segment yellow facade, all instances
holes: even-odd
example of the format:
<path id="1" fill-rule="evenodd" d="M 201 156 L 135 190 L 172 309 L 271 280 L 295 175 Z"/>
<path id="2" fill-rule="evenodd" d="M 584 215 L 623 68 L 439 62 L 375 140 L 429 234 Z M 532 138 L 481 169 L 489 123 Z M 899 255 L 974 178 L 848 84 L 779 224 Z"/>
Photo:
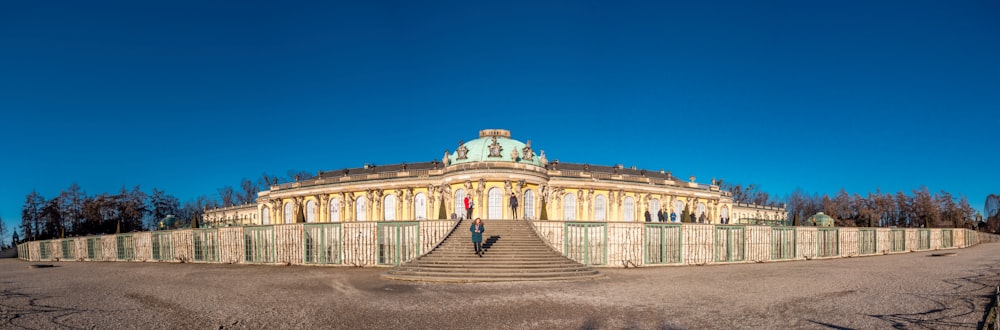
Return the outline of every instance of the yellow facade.
<path id="1" fill-rule="evenodd" d="M 514 214 L 508 205 L 511 192 L 518 198 L 517 219 L 539 219 L 544 213 L 549 220 L 602 221 L 645 221 L 648 210 L 652 221 L 669 221 L 671 212 L 681 222 L 682 205 L 695 215 L 695 222 L 718 223 L 739 213 L 759 212 L 773 218 L 784 218 L 784 209 L 741 204 L 735 206 L 730 195 L 713 184 L 699 184 L 692 179 L 684 181 L 662 171 L 656 172 L 618 166 L 602 166 L 574 163 L 548 163 L 544 156 L 533 151 L 529 144 L 509 139 L 509 132 L 502 130 L 483 130 L 477 139 L 459 145 L 459 149 L 434 162 L 373 166 L 322 172 L 315 178 L 277 185 L 259 193 L 256 204 L 208 210 L 203 221 L 210 225 L 244 225 L 304 222 L 403 221 L 431 219 L 445 218 L 475 217 L 489 219 L 514 219 Z M 465 214 L 462 196 L 469 196 L 474 204 L 472 215 Z M 661 209 L 665 219 L 659 219 Z"/>

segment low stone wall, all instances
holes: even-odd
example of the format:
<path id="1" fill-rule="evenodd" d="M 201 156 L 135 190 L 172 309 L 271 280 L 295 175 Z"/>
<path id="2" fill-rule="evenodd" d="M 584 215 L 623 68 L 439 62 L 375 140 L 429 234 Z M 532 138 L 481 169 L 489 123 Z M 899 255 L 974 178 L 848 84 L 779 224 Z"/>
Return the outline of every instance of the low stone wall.
<path id="1" fill-rule="evenodd" d="M 609 267 L 630 267 L 672 265 L 695 265 L 763 262 L 868 256 L 944 249 L 963 248 L 984 242 L 1000 242 L 1000 236 L 963 229 L 934 228 L 930 229 L 906 228 L 857 228 L 779 227 L 748 225 L 675 224 L 670 223 L 532 221 L 537 234 L 554 249 L 576 261 L 594 266 Z"/>
<path id="2" fill-rule="evenodd" d="M 453 219 L 404 222 L 370 222 L 290 224 L 206 229 L 188 229 L 79 237 L 22 243 L 18 245 L 19 259 L 31 261 L 109 261 L 142 262 L 191 262 L 245 264 L 357 266 L 392 266 L 412 259 L 431 250 L 441 242 L 457 224 Z"/>
<path id="3" fill-rule="evenodd" d="M 603 267 L 627 267 L 765 262 L 865 256 L 968 247 L 979 243 L 1000 241 L 1000 236 L 963 229 L 773 227 L 769 226 L 615 222 L 529 221 L 539 236 L 555 250 L 581 263 Z M 244 264 L 354 266 L 392 266 L 409 261 L 433 250 L 458 224 L 452 220 L 385 222 L 309 223 L 128 233 L 30 242 L 18 245 L 19 258 L 32 261 L 99 261 L 186 262 Z"/>

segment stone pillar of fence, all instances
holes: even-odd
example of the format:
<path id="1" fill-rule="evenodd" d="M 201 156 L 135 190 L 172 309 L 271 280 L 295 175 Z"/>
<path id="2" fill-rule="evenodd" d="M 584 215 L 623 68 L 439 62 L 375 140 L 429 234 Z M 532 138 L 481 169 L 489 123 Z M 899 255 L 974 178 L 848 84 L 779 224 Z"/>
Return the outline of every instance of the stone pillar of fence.
<path id="1" fill-rule="evenodd" d="M 218 228 L 219 244 L 219 261 L 223 263 L 245 263 L 245 245 L 243 227 L 224 227 L 222 228 Z"/>
<path id="2" fill-rule="evenodd" d="M 745 249 L 745 260 L 748 262 L 763 262 L 771 260 L 772 227 L 768 226 L 747 225 L 746 228 L 746 233 L 745 235 L 746 241 L 744 245 Z"/>
<path id="3" fill-rule="evenodd" d="M 838 232 L 839 236 L 839 255 L 842 257 L 852 257 L 860 255 L 859 248 L 860 248 L 859 235 L 859 228 L 852 228 L 846 227 L 844 228 L 839 228 Z"/>
<path id="4" fill-rule="evenodd" d="M 708 264 L 714 262 L 714 244 L 715 226 L 704 224 L 684 224 L 682 228 L 683 241 L 682 242 L 683 264 L 688 265 L 699 265 Z"/>
<path id="5" fill-rule="evenodd" d="M 280 264 L 303 264 L 303 223 L 298 223 L 294 224 L 274 225 L 276 262 Z"/>
<path id="6" fill-rule="evenodd" d="M 190 262 L 194 260 L 192 229 L 184 229 L 180 230 L 175 230 L 171 232 L 171 241 L 173 252 L 174 261 L 179 261 Z"/>
<path id="7" fill-rule="evenodd" d="M 348 222 L 343 224 L 344 254 L 344 265 L 363 267 L 377 265 L 376 250 L 376 235 L 377 227 L 375 222 Z"/>
<path id="8" fill-rule="evenodd" d="M 626 267 L 636 267 L 643 264 L 643 253 L 642 249 L 643 239 L 643 223 L 628 223 L 614 222 L 612 223 L 607 223 L 607 265 Z M 598 240 L 591 240 L 595 242 Z"/>

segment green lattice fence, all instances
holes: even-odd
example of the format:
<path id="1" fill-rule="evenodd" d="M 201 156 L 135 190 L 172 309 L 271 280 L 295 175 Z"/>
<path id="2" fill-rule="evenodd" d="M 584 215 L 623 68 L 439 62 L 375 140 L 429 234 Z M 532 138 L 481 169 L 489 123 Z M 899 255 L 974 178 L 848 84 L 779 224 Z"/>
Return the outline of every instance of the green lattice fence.
<path id="1" fill-rule="evenodd" d="M 603 265 L 607 263 L 607 228 L 606 223 L 594 222 L 566 222 L 564 225 L 564 253 L 569 258 L 586 265 Z"/>
<path id="2" fill-rule="evenodd" d="M 245 262 L 261 264 L 266 263 L 274 263 L 276 259 L 275 254 L 275 238 L 273 226 L 259 226 L 255 227 L 244 227 Z"/>
<path id="3" fill-rule="evenodd" d="M 19 259 L 27 261 L 29 259 L 28 250 L 28 245 L 27 243 L 24 243 L 17 245 L 18 253 L 18 257 Z"/>
<path id="4" fill-rule="evenodd" d="M 918 250 L 929 250 L 931 247 L 931 233 L 929 229 L 919 229 L 918 232 Z"/>
<path id="5" fill-rule="evenodd" d="M 134 240 L 131 234 L 117 234 L 116 237 L 116 256 L 118 260 L 133 260 L 135 256 Z"/>
<path id="6" fill-rule="evenodd" d="M 942 229 L 941 232 L 942 248 L 949 248 L 954 247 L 953 238 L 953 234 L 951 229 Z"/>
<path id="7" fill-rule="evenodd" d="M 62 260 L 71 260 L 76 258 L 75 254 L 76 248 L 74 239 L 65 239 L 61 241 Z"/>
<path id="8" fill-rule="evenodd" d="M 862 228 L 858 230 L 859 255 L 868 255 L 877 253 L 877 230 L 873 228 Z"/>
<path id="9" fill-rule="evenodd" d="M 86 241 L 87 245 L 87 260 L 103 260 L 103 243 L 101 237 L 88 237 Z"/>
<path id="10" fill-rule="evenodd" d="M 421 252 L 419 222 L 413 221 L 404 222 L 396 221 L 391 222 L 379 222 L 377 228 L 377 249 L 378 263 L 382 265 L 398 265 L 419 256 Z"/>
<path id="11" fill-rule="evenodd" d="M 906 249 L 906 234 L 905 229 L 891 229 L 889 237 L 890 248 L 890 252 L 904 252 Z"/>
<path id="12" fill-rule="evenodd" d="M 776 260 L 795 259 L 796 255 L 797 232 L 795 227 L 772 227 L 771 252 L 771 259 Z"/>
<path id="13" fill-rule="evenodd" d="M 51 242 L 49 241 L 39 242 L 40 259 L 43 260 L 51 260 L 52 258 L 52 251 Z"/>
<path id="14" fill-rule="evenodd" d="M 745 243 L 746 231 L 744 226 L 729 226 L 719 225 L 715 227 L 715 262 L 736 262 L 745 260 Z"/>
<path id="15" fill-rule="evenodd" d="M 831 257 L 839 255 L 839 230 L 836 228 L 818 228 L 817 243 L 817 257 Z"/>
<path id="16" fill-rule="evenodd" d="M 965 247 L 969 247 L 978 244 L 979 242 L 978 237 L 979 239 L 978 233 L 975 231 L 969 230 L 965 230 Z"/>
<path id="17" fill-rule="evenodd" d="M 166 261 L 173 260 L 173 254 L 171 232 L 153 232 L 151 235 L 151 239 L 152 259 L 159 261 Z"/>
<path id="18" fill-rule="evenodd" d="M 342 227 L 340 223 L 324 223 L 320 224 L 305 224 L 303 233 L 304 237 L 303 242 L 304 262 L 307 264 L 338 264 L 342 263 L 342 248 L 343 244 L 342 233 Z"/>
<path id="19" fill-rule="evenodd" d="M 218 229 L 212 228 L 206 229 L 192 229 L 192 237 L 194 261 L 203 262 L 217 262 L 219 259 L 219 240 Z"/>
<path id="20" fill-rule="evenodd" d="M 680 224 L 649 223 L 645 224 L 644 245 L 644 264 L 665 264 L 680 263 L 682 254 L 682 229 Z"/>

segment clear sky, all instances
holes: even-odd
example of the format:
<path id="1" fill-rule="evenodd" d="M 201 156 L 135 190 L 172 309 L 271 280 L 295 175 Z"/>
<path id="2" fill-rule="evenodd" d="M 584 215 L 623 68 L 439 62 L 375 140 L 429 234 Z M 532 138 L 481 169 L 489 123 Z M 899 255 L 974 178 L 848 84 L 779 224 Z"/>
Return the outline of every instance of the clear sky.
<path id="1" fill-rule="evenodd" d="M 25 195 L 34 189 L 49 199 L 76 181 L 88 195 L 139 185 L 147 192 L 154 187 L 186 200 L 267 172 L 284 175 L 290 170 L 332 170 L 363 165 L 431 161 L 486 128 L 508 128 L 516 140 L 530 140 L 552 160 L 670 170 L 677 176 L 760 184 L 763 190 L 783 196 L 800 187 L 810 193 L 911 191 L 922 186 L 966 196 L 980 210 L 987 194 L 1000 192 L 997 128 L 1000 122 L 1000 1 L 906 1 L 695 1 L 691 3 L 595 1 L 318 2 L 180 1 L 4 1 L 0 5 L 0 215 L 9 224 L 18 223 Z"/>

